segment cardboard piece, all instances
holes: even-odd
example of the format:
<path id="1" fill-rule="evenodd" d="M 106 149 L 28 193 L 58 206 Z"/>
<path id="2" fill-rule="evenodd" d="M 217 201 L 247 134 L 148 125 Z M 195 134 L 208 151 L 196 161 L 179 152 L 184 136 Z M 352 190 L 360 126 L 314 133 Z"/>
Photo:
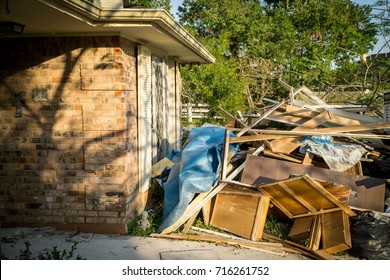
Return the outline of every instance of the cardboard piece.
<path id="1" fill-rule="evenodd" d="M 248 184 L 259 184 L 273 182 L 276 180 L 283 180 L 287 179 L 292 175 L 304 175 L 306 174 L 315 179 L 321 181 L 333 182 L 345 186 L 350 187 L 354 193 L 348 197 L 348 205 L 360 208 L 383 212 L 384 208 L 385 188 L 385 180 L 377 178 L 339 172 L 312 166 L 306 166 L 301 164 L 259 156 L 255 156 L 249 155 L 246 160 L 246 164 L 241 177 L 241 182 Z"/>

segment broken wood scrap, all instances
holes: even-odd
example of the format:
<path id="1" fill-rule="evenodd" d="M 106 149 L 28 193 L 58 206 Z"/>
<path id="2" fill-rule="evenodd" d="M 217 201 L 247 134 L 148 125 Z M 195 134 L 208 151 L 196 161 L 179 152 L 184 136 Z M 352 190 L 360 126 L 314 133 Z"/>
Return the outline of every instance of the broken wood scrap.
<path id="1" fill-rule="evenodd" d="M 223 244 L 258 250 L 263 252 L 280 256 L 285 256 L 287 252 L 294 253 L 297 252 L 285 248 L 278 245 L 269 244 L 265 245 L 265 242 L 260 243 L 251 241 L 243 240 L 237 240 L 229 238 L 217 236 L 213 236 L 205 234 L 193 233 L 191 234 L 176 233 L 164 234 L 151 234 L 151 237 L 159 238 L 163 238 L 185 240 L 211 242 L 219 244 Z"/>
<path id="2" fill-rule="evenodd" d="M 301 140 L 294 137 L 285 137 L 287 138 L 277 139 L 269 142 L 269 148 L 274 152 L 279 152 L 288 154 L 290 153 L 300 146 L 301 142 Z M 330 119 L 330 116 L 326 111 L 308 120 L 299 126 L 289 131 L 297 132 L 300 131 L 311 130 L 319 126 L 325 122 Z"/>
<path id="3" fill-rule="evenodd" d="M 290 156 L 280 153 L 273 152 L 268 150 L 264 150 L 263 153 L 263 155 L 270 157 L 271 157 L 284 160 L 293 162 L 298 163 L 302 163 L 302 160 L 297 159 L 291 156 Z"/>
<path id="4" fill-rule="evenodd" d="M 331 112 L 336 115 L 340 116 L 354 120 L 357 120 L 364 123 L 372 123 L 381 122 L 381 119 L 365 115 L 358 114 L 350 112 L 346 110 L 331 108 L 326 102 L 322 100 L 318 97 L 311 91 L 307 87 L 303 86 L 301 91 L 299 92 L 299 96 L 303 101 L 301 102 L 296 99 L 291 100 L 294 105 L 301 107 L 305 106 L 310 108 L 310 105 L 323 105 L 326 109 L 319 108 L 315 109 L 321 112 L 324 110 Z M 289 85 L 285 82 L 279 79 L 280 84 L 288 91 L 294 90 L 294 88 Z"/>
<path id="5" fill-rule="evenodd" d="M 269 115 L 278 108 L 283 105 L 286 101 L 284 100 L 274 106 L 269 110 L 261 116 L 255 121 L 251 124 L 245 127 L 239 132 L 238 131 L 237 137 L 241 136 L 242 135 L 252 128 L 254 127 Z"/>
<path id="6" fill-rule="evenodd" d="M 326 260 L 335 259 L 333 256 L 325 252 L 325 254 L 318 254 L 314 251 L 312 251 L 306 247 L 288 240 L 278 238 L 269 234 L 265 233 L 263 234 L 263 238 L 264 240 L 268 240 L 271 242 L 278 242 L 282 243 L 284 247 L 289 248 L 296 251 L 298 253 L 302 255 L 311 259 L 320 260 Z"/>
<path id="7" fill-rule="evenodd" d="M 330 130 L 324 131 L 325 128 L 320 130 L 309 130 L 295 131 L 285 130 L 257 129 L 253 129 L 249 131 L 254 132 L 260 134 L 279 135 L 283 135 L 287 137 L 311 136 L 320 136 L 325 135 L 337 137 L 347 137 L 345 138 L 352 137 L 358 138 L 377 139 L 390 139 L 390 135 L 363 134 L 361 133 L 338 132 L 333 132 Z M 228 128 L 231 131 L 239 131 L 239 129 Z M 256 141 L 256 136 L 253 136 L 250 141 Z M 261 141 L 262 135 L 259 135 Z M 240 142 L 239 140 L 235 140 L 236 142 Z"/>

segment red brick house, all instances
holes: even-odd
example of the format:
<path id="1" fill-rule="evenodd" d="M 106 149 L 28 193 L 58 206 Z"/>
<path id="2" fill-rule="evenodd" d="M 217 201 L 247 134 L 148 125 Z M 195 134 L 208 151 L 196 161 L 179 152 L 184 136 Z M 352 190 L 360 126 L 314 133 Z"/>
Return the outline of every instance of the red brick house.
<path id="1" fill-rule="evenodd" d="M 182 63 L 214 63 L 214 57 L 186 31 L 164 10 L 123 8 L 122 0 L 0 0 L 0 219 L 2 227 L 17 226 L 53 226 L 57 229 L 107 233 L 124 233 L 130 217 L 141 212 L 145 208 L 152 164 L 162 158 L 172 149 L 180 150 L 180 75 L 178 66 Z"/>

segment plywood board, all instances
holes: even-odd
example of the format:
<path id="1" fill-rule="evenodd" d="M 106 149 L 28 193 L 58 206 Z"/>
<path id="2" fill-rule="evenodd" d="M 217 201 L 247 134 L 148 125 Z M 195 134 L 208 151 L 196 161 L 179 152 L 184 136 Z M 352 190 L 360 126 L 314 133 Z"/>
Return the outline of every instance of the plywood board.
<path id="1" fill-rule="evenodd" d="M 299 218 L 295 220 L 291 229 L 287 237 L 293 241 L 298 242 L 309 239 L 310 237 L 310 233 L 312 229 L 313 223 L 315 219 L 315 216 L 311 216 L 307 217 Z"/>
<path id="2" fill-rule="evenodd" d="M 339 212 L 327 213 L 322 215 L 322 248 L 328 253 L 332 254 L 349 249 L 352 247 L 349 218 L 344 211 L 337 211 Z"/>
<path id="3" fill-rule="evenodd" d="M 289 178 L 291 174 L 302 175 L 307 174 L 313 178 L 323 181 L 332 182 L 345 186 L 350 187 L 355 194 L 348 197 L 348 205 L 360 208 L 382 212 L 384 208 L 385 188 L 385 180 L 377 178 L 339 172 L 323 168 L 308 166 L 291 162 L 260 156 L 255 156 L 249 155 L 245 163 L 246 164 L 241 177 L 241 182 L 248 184 L 256 184 L 272 182 L 276 180 L 281 180 Z"/>
<path id="4" fill-rule="evenodd" d="M 214 202 L 214 206 L 210 223 L 211 224 L 231 233 L 254 241 L 261 240 L 269 205 L 270 198 L 260 194 L 260 192 L 251 192 L 225 187 L 226 188 L 217 194 Z"/>
<path id="5" fill-rule="evenodd" d="M 273 204 L 275 205 L 290 218 L 294 218 L 320 214 L 323 213 L 343 210 L 351 216 L 357 215 L 346 205 L 342 203 L 317 182 L 308 175 L 304 175 L 299 177 L 268 183 L 258 185 L 257 189 L 270 197 Z"/>

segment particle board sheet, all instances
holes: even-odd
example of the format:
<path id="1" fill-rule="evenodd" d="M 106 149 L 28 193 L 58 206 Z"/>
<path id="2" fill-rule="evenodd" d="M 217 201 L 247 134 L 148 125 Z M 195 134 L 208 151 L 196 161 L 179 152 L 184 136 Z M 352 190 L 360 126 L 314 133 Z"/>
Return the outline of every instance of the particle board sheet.
<path id="1" fill-rule="evenodd" d="M 347 205 L 342 203 L 322 186 L 308 175 L 302 176 L 275 182 L 258 185 L 257 189 L 271 198 L 272 203 L 276 206 L 285 214 L 290 218 L 296 218 L 330 212 L 343 210 L 351 216 L 357 215 Z"/>
<path id="2" fill-rule="evenodd" d="M 209 223 L 224 230 L 242 237 L 255 241 L 261 240 L 269 207 L 270 197 L 262 195 L 259 191 L 253 192 L 239 190 L 231 187 L 227 187 L 218 193 L 213 204 L 212 215 Z"/>
<path id="3" fill-rule="evenodd" d="M 255 184 L 268 183 L 277 180 L 281 180 L 288 179 L 292 175 L 308 175 L 317 180 L 328 182 L 333 182 L 345 186 L 350 187 L 353 193 L 348 198 L 347 204 L 354 207 L 383 212 L 385 195 L 385 180 L 377 178 L 335 171 L 323 168 L 311 166 L 306 166 L 301 164 L 260 156 L 255 156 L 249 155 L 246 160 L 244 169 L 240 181 L 247 184 Z"/>

